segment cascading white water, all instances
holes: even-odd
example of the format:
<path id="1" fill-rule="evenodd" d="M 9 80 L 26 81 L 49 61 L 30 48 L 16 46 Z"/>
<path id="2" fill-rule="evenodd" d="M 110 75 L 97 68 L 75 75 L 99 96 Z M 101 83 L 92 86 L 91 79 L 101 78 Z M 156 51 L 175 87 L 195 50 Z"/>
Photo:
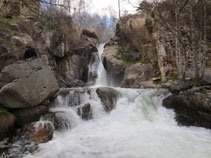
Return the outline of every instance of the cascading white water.
<path id="1" fill-rule="evenodd" d="M 88 83 L 86 84 L 90 85 L 88 84 L 93 84 L 94 81 L 97 74 L 98 68 L 100 61 L 98 53 L 99 55 L 99 50 L 98 48 L 98 52 L 94 53 L 93 53 L 90 63 L 88 67 Z"/>
<path id="2" fill-rule="evenodd" d="M 54 106 L 50 111 L 62 111 L 69 115 L 65 118 L 70 124 L 71 128 L 61 131 L 56 131 L 53 140 L 47 143 L 39 145 L 40 150 L 32 155 L 26 155 L 25 158 L 108 158 L 211 158 L 211 131 L 207 129 L 194 127 L 182 127 L 178 126 L 174 119 L 175 112 L 165 109 L 162 105 L 163 98 L 169 95 L 164 89 L 135 89 L 113 88 L 122 94 L 121 95 L 117 102 L 116 108 L 109 113 L 104 112 L 102 103 L 96 93 L 96 86 L 90 88 L 90 92 L 86 93 L 80 93 L 78 97 L 74 91 L 70 91 L 68 95 L 64 96 L 59 96 L 56 101 Z M 77 114 L 77 109 L 76 105 L 80 106 L 85 104 L 90 102 L 93 116 L 93 119 L 88 121 L 82 120 Z M 96 80 L 96 85 L 106 85 L 103 75 L 104 75 L 102 68 L 98 68 L 98 83 Z"/>
<path id="3" fill-rule="evenodd" d="M 103 53 L 104 47 L 105 44 L 100 44 L 102 45 L 99 45 L 98 51 L 100 62 L 98 68 L 97 75 L 98 73 L 98 78 L 96 80 L 95 86 L 104 86 L 108 85 L 106 70 L 105 69 L 102 62 L 101 57 Z"/>
<path id="4" fill-rule="evenodd" d="M 107 80 L 107 76 L 106 71 L 103 65 L 101 58 L 104 48 L 104 45 L 106 44 L 101 44 L 96 48 L 98 48 L 98 52 L 93 54 L 91 61 L 89 65 L 88 80 L 88 81 L 87 85 L 102 86 L 107 86 L 108 84 Z M 97 76 L 97 77 L 95 80 L 95 76 Z"/>

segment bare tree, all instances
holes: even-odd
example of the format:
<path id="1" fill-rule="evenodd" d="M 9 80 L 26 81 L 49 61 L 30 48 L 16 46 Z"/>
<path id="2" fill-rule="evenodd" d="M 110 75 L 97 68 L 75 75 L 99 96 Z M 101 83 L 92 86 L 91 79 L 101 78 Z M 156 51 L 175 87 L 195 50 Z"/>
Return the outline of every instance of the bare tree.
<path id="1" fill-rule="evenodd" d="M 118 7 L 119 19 L 121 19 L 121 5 L 120 0 L 118 0 Z"/>
<path id="2" fill-rule="evenodd" d="M 146 12 L 148 14 L 152 16 L 152 17 L 162 28 L 171 33 L 171 35 L 175 37 L 175 47 L 177 66 L 180 77 L 182 79 L 190 78 L 191 79 L 199 79 L 203 77 L 205 68 L 206 60 L 206 20 L 206 15 L 207 9 L 206 11 L 207 0 L 187 0 L 183 1 L 177 0 L 167 0 L 160 2 L 158 1 L 148 2 L 145 0 L 140 5 L 138 9 L 142 12 Z M 197 24 L 197 21 L 201 21 L 200 25 Z M 201 12 L 198 10 L 202 10 Z M 198 17 L 195 15 L 199 15 Z"/>

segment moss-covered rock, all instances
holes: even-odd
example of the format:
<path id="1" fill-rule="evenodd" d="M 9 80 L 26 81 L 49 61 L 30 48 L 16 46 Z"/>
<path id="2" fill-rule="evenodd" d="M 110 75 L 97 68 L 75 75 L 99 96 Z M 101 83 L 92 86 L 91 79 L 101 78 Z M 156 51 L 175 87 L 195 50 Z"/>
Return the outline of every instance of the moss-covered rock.
<path id="1" fill-rule="evenodd" d="M 9 113 L 6 109 L 0 108 L 0 140 L 5 137 L 10 135 L 13 131 L 13 130 L 15 123 L 15 118 L 13 114 Z"/>

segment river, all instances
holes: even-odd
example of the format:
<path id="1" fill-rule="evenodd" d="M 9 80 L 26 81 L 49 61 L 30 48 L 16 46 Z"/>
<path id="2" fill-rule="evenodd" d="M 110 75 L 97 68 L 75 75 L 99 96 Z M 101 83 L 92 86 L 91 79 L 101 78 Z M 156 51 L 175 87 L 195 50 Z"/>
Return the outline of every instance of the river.
<path id="1" fill-rule="evenodd" d="M 169 95 L 164 89 L 126 89 L 112 86 L 107 84 L 106 72 L 103 67 L 100 57 L 102 54 L 104 45 L 100 45 L 98 50 L 99 60 L 97 60 L 98 64 L 95 64 L 95 69 L 98 75 L 94 85 L 89 86 L 90 91 L 90 95 L 81 93 L 80 98 L 79 106 L 89 103 L 91 104 L 93 119 L 89 120 L 90 121 L 83 120 L 78 116 L 76 107 L 72 107 L 69 105 L 74 99 L 72 92 L 66 96 L 58 96 L 55 102 L 54 106 L 52 106 L 51 111 L 61 111 L 65 113 L 63 117 L 63 123 L 68 124 L 63 131 L 55 131 L 53 139 L 47 143 L 39 145 L 39 150 L 32 154 L 26 155 L 25 158 L 211 158 L 211 130 L 195 127 L 190 127 L 178 126 L 174 118 L 175 114 L 172 110 L 168 110 L 162 106 L 162 99 Z M 109 113 L 104 112 L 102 103 L 96 93 L 96 88 L 103 86 L 110 86 L 121 93 L 121 97 L 118 99 L 116 108 Z"/>

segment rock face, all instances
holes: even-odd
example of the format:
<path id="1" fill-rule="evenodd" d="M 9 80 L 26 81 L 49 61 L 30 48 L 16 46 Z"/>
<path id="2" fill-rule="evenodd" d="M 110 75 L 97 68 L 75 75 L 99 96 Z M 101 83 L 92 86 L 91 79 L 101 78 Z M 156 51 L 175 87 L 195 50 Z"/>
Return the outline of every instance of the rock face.
<path id="1" fill-rule="evenodd" d="M 126 68 L 124 75 L 124 76 L 121 86 L 124 87 L 137 88 L 141 87 L 142 81 L 148 80 L 149 79 L 153 77 L 154 77 L 154 70 L 151 64 L 143 64 L 137 63 L 139 64 L 135 64 Z"/>
<path id="2" fill-rule="evenodd" d="M 208 128 L 211 128 L 211 95 L 210 90 L 211 90 L 209 86 L 208 87 L 204 86 L 206 87 L 198 87 L 182 91 L 178 94 L 173 94 L 175 95 L 170 96 L 163 100 L 163 105 L 167 108 L 175 109 L 174 110 L 176 114 L 176 120 L 177 120 L 179 124 L 189 126 L 196 126 Z"/>
<path id="3" fill-rule="evenodd" d="M 43 106 L 44 102 L 55 96 L 60 87 L 84 87 L 88 79 L 88 67 L 94 53 L 98 51 L 96 47 L 98 43 L 98 38 L 95 32 L 91 29 L 86 29 L 82 31 L 78 25 L 73 22 L 70 17 L 63 17 L 55 18 L 51 27 L 50 28 L 46 21 L 34 19 L 20 18 L 15 18 L 11 19 L 4 19 L 0 20 L 0 90 L 0 106 L 6 108 L 17 117 L 17 125 L 24 125 L 38 120 L 40 116 L 45 115 L 48 111 L 48 107 Z M 45 56 L 45 58 L 30 59 L 25 61 L 22 61 L 26 45 L 34 47 L 39 57 Z M 57 120 L 61 119 L 63 115 L 57 114 L 56 116 Z"/>
<path id="4" fill-rule="evenodd" d="M 15 116 L 12 114 L 8 112 L 1 109 L 0 110 L 0 140 L 5 137 L 9 135 L 10 135 L 14 128 L 15 124 Z"/>
<path id="5" fill-rule="evenodd" d="M 123 87 L 131 88 L 150 87 L 160 87 L 162 83 L 166 82 L 169 80 L 174 80 L 179 77 L 176 64 L 175 51 L 174 47 L 175 45 L 174 38 L 171 33 L 160 29 L 160 27 L 153 19 L 150 15 L 144 14 L 135 14 L 122 17 L 121 22 L 118 22 L 117 24 L 115 37 L 105 46 L 105 50 L 102 57 L 103 57 L 104 66 L 108 73 L 110 78 L 118 78 L 117 82 L 122 83 Z M 148 69 L 152 70 L 145 81 L 144 79 L 146 77 L 140 77 L 140 74 L 143 68 L 142 67 L 140 71 L 136 69 L 137 63 L 148 64 L 150 63 L 151 65 Z M 128 78 L 129 71 L 133 71 L 130 74 L 137 77 Z M 155 82 L 154 78 L 158 78 Z M 133 70 L 134 67 L 136 70 Z"/>
<path id="6" fill-rule="evenodd" d="M 112 80 L 112 79 L 118 83 L 120 83 L 121 82 L 124 75 L 125 67 L 124 62 L 120 59 L 118 59 L 117 48 L 118 48 L 117 45 L 107 45 L 106 47 L 105 45 L 104 53 L 102 55 L 102 60 L 104 67 L 106 70 L 108 74 L 110 80 Z"/>
<path id="7" fill-rule="evenodd" d="M 97 34 L 95 30 L 96 29 L 90 28 L 86 28 L 88 29 L 83 29 L 82 31 L 82 35 L 83 35 L 97 39 L 98 39 Z"/>
<path id="8" fill-rule="evenodd" d="M 4 107 L 9 108 L 26 108 L 33 107 L 41 103 L 46 99 L 49 97 L 52 97 L 58 92 L 59 88 L 57 81 L 51 69 L 48 65 L 45 59 L 39 58 L 35 58 L 37 59 L 32 59 L 18 62 L 18 63 L 7 66 L 2 72 L 2 75 L 0 79 L 0 82 L 5 82 L 6 84 L 1 88 L 0 93 L 0 102 Z"/>
<path id="9" fill-rule="evenodd" d="M 63 76 L 65 76 L 65 80 L 68 86 L 72 87 L 83 86 L 88 80 L 88 66 L 90 62 L 92 55 L 92 53 L 97 52 L 97 51 L 96 47 L 92 44 L 88 44 L 90 45 L 85 45 L 73 51 L 69 56 L 65 56 L 65 58 L 58 59 L 57 61 L 58 69 L 59 73 Z M 81 81 L 83 82 L 80 82 Z"/>
<path id="10" fill-rule="evenodd" d="M 47 55 L 49 60 L 49 64 L 53 69 L 56 75 L 58 82 L 61 87 L 69 87 L 84 86 L 87 80 L 88 72 L 88 66 L 91 60 L 93 53 L 97 52 L 96 46 L 98 43 L 98 39 L 96 33 L 91 29 L 87 29 L 82 31 L 77 24 L 73 23 L 70 18 L 66 17 L 55 19 L 55 28 L 50 28 L 40 21 L 35 21 L 27 19 L 22 19 L 4 20 L 0 21 L 0 25 L 4 28 L 7 28 L 7 30 L 0 28 L 0 73 L 5 67 L 18 61 L 23 59 L 23 53 L 27 44 L 34 48 L 37 52 L 39 56 Z M 64 25 L 60 25 L 61 22 Z"/>
<path id="11" fill-rule="evenodd" d="M 119 28 L 121 32 L 122 35 L 119 36 L 120 40 L 122 40 L 123 41 L 122 46 L 130 45 L 130 46 L 133 50 L 134 51 L 129 50 L 127 51 L 131 54 L 135 54 L 136 57 L 140 59 L 147 59 L 152 60 L 156 58 L 157 57 L 156 52 L 156 45 L 154 39 L 153 34 L 155 31 L 155 26 L 154 22 L 150 17 L 145 15 L 140 15 L 137 14 L 133 15 L 129 15 L 122 18 L 121 23 Z"/>
<path id="12" fill-rule="evenodd" d="M 105 111 L 108 112 L 109 112 L 115 108 L 117 101 L 120 96 L 119 92 L 111 88 L 105 87 L 100 87 L 102 88 L 97 88 L 97 90 L 96 91 L 101 100 L 101 101 L 104 106 Z"/>
<path id="13" fill-rule="evenodd" d="M 39 123 L 39 122 L 35 124 L 31 124 L 31 125 L 28 129 L 27 133 L 25 135 L 27 138 L 37 143 L 45 143 L 49 141 L 53 138 L 54 129 L 52 125 L 50 123 L 40 124 Z"/>

